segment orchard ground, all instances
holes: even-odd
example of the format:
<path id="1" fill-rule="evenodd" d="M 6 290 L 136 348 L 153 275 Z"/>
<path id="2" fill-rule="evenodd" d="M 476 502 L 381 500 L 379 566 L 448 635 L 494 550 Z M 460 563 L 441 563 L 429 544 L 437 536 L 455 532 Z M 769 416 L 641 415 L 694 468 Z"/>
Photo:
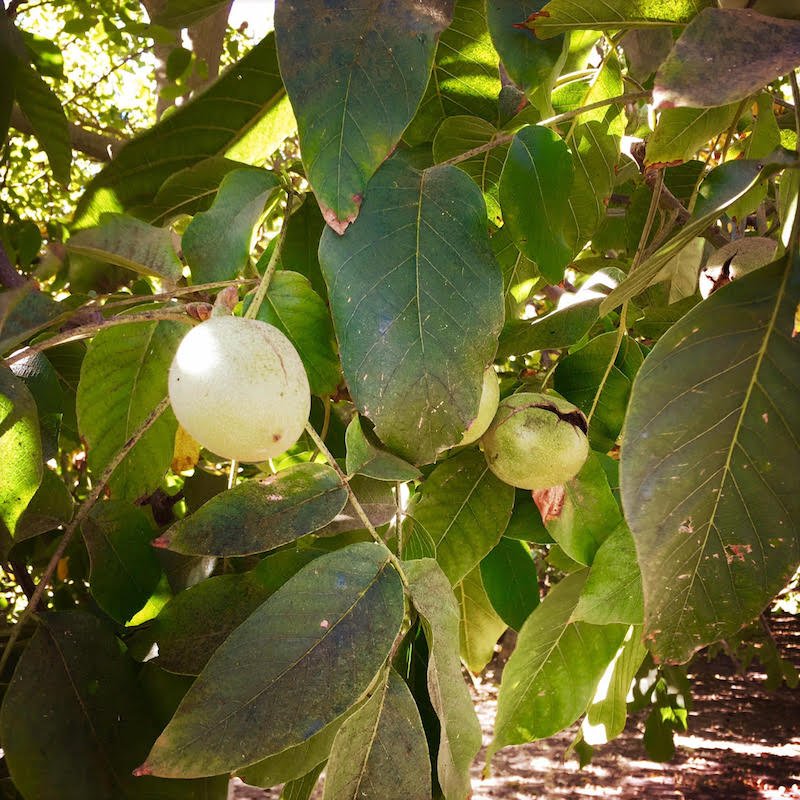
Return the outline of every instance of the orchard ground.
<path id="1" fill-rule="evenodd" d="M 741 676 L 728 656 L 721 655 L 710 661 L 699 657 L 692 666 L 693 704 L 687 733 L 676 737 L 676 756 L 668 763 L 651 762 L 641 742 L 646 712 L 629 716 L 625 732 L 616 740 L 596 750 L 592 763 L 580 771 L 576 760 L 563 762 L 563 754 L 574 736 L 574 728 L 544 741 L 505 749 L 496 755 L 490 779 L 481 779 L 484 750 L 473 765 L 472 800 L 558 800 L 562 798 L 614 798 L 618 800 L 800 800 L 800 688 L 766 691 L 757 661 Z M 496 706 L 497 686 L 492 664 L 475 685 L 475 698 L 486 744 L 490 741 Z M 770 624 L 783 656 L 800 668 L 800 618 L 777 615 Z M 267 792 L 240 785 L 231 787 L 232 800 L 278 800 L 279 789 Z M 322 794 L 319 786 L 312 798 L 319 800 Z"/>

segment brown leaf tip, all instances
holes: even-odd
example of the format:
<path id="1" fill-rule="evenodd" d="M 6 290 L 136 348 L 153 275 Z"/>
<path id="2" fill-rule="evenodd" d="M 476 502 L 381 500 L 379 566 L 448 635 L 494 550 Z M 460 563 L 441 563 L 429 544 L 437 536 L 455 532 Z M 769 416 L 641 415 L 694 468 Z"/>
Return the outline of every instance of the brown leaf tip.
<path id="1" fill-rule="evenodd" d="M 540 11 L 538 12 L 534 12 L 523 22 L 513 24 L 514 29 L 522 29 L 533 30 L 537 19 L 541 17 L 546 18 L 550 18 L 550 13 L 546 11 Z"/>
<path id="2" fill-rule="evenodd" d="M 347 228 L 357 217 L 358 211 L 355 212 L 341 220 L 332 209 L 324 205 L 320 204 L 320 209 L 324 219 L 328 226 L 340 236 L 344 234 Z"/>
<path id="3" fill-rule="evenodd" d="M 149 776 L 153 774 L 152 769 L 146 762 L 133 770 L 132 775 L 135 777 Z"/>
<path id="4" fill-rule="evenodd" d="M 168 534 L 164 534 L 151 541 L 151 546 L 162 549 L 168 549 L 170 544 L 170 538 Z"/>

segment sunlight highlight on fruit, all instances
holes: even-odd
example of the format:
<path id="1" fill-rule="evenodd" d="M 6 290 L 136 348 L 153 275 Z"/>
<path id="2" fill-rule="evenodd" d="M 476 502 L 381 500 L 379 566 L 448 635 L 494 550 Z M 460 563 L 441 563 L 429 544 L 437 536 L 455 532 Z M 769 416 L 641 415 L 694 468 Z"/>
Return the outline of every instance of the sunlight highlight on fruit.
<path id="1" fill-rule="evenodd" d="M 174 413 L 185 430 L 206 448 L 223 457 L 245 462 L 263 461 L 281 454 L 295 443 L 303 431 L 310 409 L 310 394 L 308 381 L 301 359 L 291 342 L 276 328 L 264 322 L 229 316 L 213 318 L 195 327 L 181 342 L 170 369 L 169 393 Z"/>

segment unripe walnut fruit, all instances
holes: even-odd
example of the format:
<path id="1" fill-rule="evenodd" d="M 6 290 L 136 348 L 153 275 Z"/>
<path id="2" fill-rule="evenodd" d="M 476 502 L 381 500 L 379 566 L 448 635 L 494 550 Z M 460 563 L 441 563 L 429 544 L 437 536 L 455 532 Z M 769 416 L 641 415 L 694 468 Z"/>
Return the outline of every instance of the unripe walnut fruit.
<path id="1" fill-rule="evenodd" d="M 169 395 L 173 410 L 182 427 L 203 446 L 222 457 L 245 462 L 257 462 L 279 455 L 293 445 L 302 433 L 310 411 L 310 389 L 302 362 L 292 343 L 276 327 L 260 321 L 231 316 L 218 316 L 197 325 L 181 341 L 169 371 Z"/>
<path id="2" fill-rule="evenodd" d="M 489 365 L 484 372 L 481 395 L 476 418 L 472 422 L 466 430 L 459 444 L 461 446 L 470 444 L 478 440 L 483 434 L 491 423 L 497 409 L 500 397 L 499 381 L 493 366 Z"/>
<path id="3" fill-rule="evenodd" d="M 589 451 L 586 418 L 578 408 L 562 398 L 536 393 L 520 393 L 509 396 L 502 401 L 492 422 L 481 441 L 488 466 L 495 475 L 508 484 L 524 489 L 539 490 L 563 484 L 575 476 L 586 461 Z"/>

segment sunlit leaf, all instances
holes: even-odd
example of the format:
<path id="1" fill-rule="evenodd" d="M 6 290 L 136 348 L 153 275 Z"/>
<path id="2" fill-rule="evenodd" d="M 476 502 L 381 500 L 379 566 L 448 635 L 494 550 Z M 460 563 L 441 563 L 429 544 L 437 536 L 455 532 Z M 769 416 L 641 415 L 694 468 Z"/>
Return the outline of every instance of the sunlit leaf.
<path id="1" fill-rule="evenodd" d="M 20 518 L 39 487 L 43 474 L 40 429 L 35 401 L 23 381 L 7 368 L 0 366 L 0 461 L 3 465 L 0 475 L 0 519 L 13 537 Z"/>
<path id="2" fill-rule="evenodd" d="M 69 251 L 98 260 L 124 267 L 140 274 L 155 276 L 174 283 L 181 277 L 182 263 L 176 254 L 171 231 L 155 227 L 132 217 L 121 214 L 107 214 L 102 217 L 98 226 L 81 230 L 68 240 L 67 247 Z"/>
<path id="3" fill-rule="evenodd" d="M 210 210 L 196 214 L 182 237 L 182 248 L 184 256 L 192 271 L 192 278 L 195 283 L 228 280 L 238 276 L 247 264 L 254 228 L 264 211 L 265 204 L 278 186 L 278 180 L 272 172 L 250 168 L 231 171 L 223 179 Z"/>
<path id="4" fill-rule="evenodd" d="M 519 634 L 516 648 L 505 666 L 500 690 L 494 740 L 490 743 L 487 761 L 498 750 L 510 744 L 519 744 L 549 736 L 574 722 L 590 703 L 601 677 L 620 646 L 627 631 L 627 625 L 596 626 L 574 621 L 572 615 L 586 578 L 586 570 L 571 574 L 553 587 L 540 605 L 528 618 Z"/>
<path id="5" fill-rule="evenodd" d="M 417 800 L 428 800 L 431 796 L 430 772 L 426 739 L 415 701 L 402 678 L 390 668 L 370 698 L 346 720 L 339 730 L 327 765 L 323 800 L 382 800 L 394 796 Z"/>
<path id="6" fill-rule="evenodd" d="M 470 449 L 436 467 L 425 482 L 422 497 L 413 514 L 415 527 L 419 526 L 433 545 L 435 558 L 453 585 L 462 580 L 497 544 L 509 520 L 514 502 L 514 488 L 501 481 L 490 471 L 481 452 Z"/>
<path id="7" fill-rule="evenodd" d="M 459 634 L 461 658 L 473 674 L 479 674 L 493 657 L 495 645 L 507 626 L 494 609 L 484 587 L 480 568 L 476 566 L 454 589 L 459 604 L 460 618 Z"/>
<path id="8" fill-rule="evenodd" d="M 141 214 L 153 202 L 167 178 L 184 169 L 218 155 L 251 163 L 252 158 L 264 159 L 292 130 L 294 123 L 279 72 L 273 34 L 269 34 L 246 55 L 203 92 L 162 118 L 160 122 L 128 143 L 86 187 L 76 210 L 73 225 L 78 228 L 87 227 L 97 223 L 104 212 L 120 212 L 136 207 Z"/>
<path id="9" fill-rule="evenodd" d="M 300 4 L 279 0 L 274 11 L 282 76 L 297 117 L 301 150 L 307 175 L 327 222 L 340 233 L 357 217 L 370 178 L 398 142 L 425 91 L 439 33 L 450 23 L 452 0 L 431 0 L 423 5 L 406 0 L 391 8 L 379 0 L 370 0 L 365 6 L 347 7 L 340 4 L 334 7 L 321 0 Z"/>
<path id="10" fill-rule="evenodd" d="M 327 229 L 320 244 L 320 261 L 326 279 L 345 377 L 358 410 L 374 423 L 377 437 L 400 456 L 418 464 L 432 461 L 437 453 L 458 442 L 477 411 L 485 366 L 493 358 L 503 313 L 502 280 L 488 241 L 485 207 L 479 190 L 463 172 L 452 166 L 438 167 L 419 172 L 395 156 L 382 167 L 370 183 L 369 192 L 358 220 L 342 237 Z"/>
<path id="11" fill-rule="evenodd" d="M 446 800 L 464 800 L 471 790 L 469 768 L 481 745 L 481 730 L 469 692 L 462 676 L 459 655 L 459 609 L 448 580 L 436 562 L 431 559 L 420 559 L 403 565 L 409 580 L 412 601 L 421 618 L 429 650 L 427 673 L 427 685 L 430 698 L 441 726 L 437 759 L 437 776 Z"/>
<path id="12" fill-rule="evenodd" d="M 386 548 L 372 542 L 349 546 L 315 560 L 287 582 L 234 631 L 214 655 L 190 689 L 173 718 L 154 745 L 144 768 L 145 772 L 180 777 L 200 776 L 240 768 L 302 742 L 346 711 L 367 690 L 387 656 L 403 619 L 403 592 L 399 577 L 388 561 Z"/>
<path id="13" fill-rule="evenodd" d="M 215 496 L 193 514 L 174 524 L 158 541 L 159 546 L 188 555 L 239 556 L 269 551 L 328 525 L 342 511 L 347 499 L 347 492 L 336 472 L 329 466 L 317 463 L 300 463 L 264 479 L 246 481 L 231 489 Z"/>
<path id="14" fill-rule="evenodd" d="M 645 594 L 645 631 L 649 647 L 658 658 L 682 663 L 701 646 L 730 635 L 759 612 L 786 581 L 798 561 L 800 508 L 794 478 L 800 466 L 797 438 L 800 427 L 796 389 L 800 383 L 797 339 L 791 336 L 800 293 L 787 257 L 726 286 L 686 315 L 653 348 L 635 382 L 624 435 L 621 476 L 624 510 L 635 539 Z"/>
<path id="15" fill-rule="evenodd" d="M 114 326 L 99 333 L 93 340 L 83 361 L 77 396 L 77 411 L 80 430 L 88 445 L 88 462 L 93 471 L 102 471 L 166 395 L 168 369 L 178 345 L 188 329 L 184 323 L 161 321 Z M 142 437 L 112 475 L 110 486 L 114 498 L 136 499 L 154 492 L 170 465 L 177 422 L 168 408 Z"/>
<path id="16" fill-rule="evenodd" d="M 654 105 L 666 108 L 675 106 L 708 107 L 720 106 L 742 100 L 796 67 L 800 64 L 800 22 L 761 14 L 748 8 L 706 8 L 699 13 L 685 29 L 656 75 L 653 93 Z M 714 72 L 725 76 L 725 80 L 709 80 L 709 63 L 713 64 Z"/>

